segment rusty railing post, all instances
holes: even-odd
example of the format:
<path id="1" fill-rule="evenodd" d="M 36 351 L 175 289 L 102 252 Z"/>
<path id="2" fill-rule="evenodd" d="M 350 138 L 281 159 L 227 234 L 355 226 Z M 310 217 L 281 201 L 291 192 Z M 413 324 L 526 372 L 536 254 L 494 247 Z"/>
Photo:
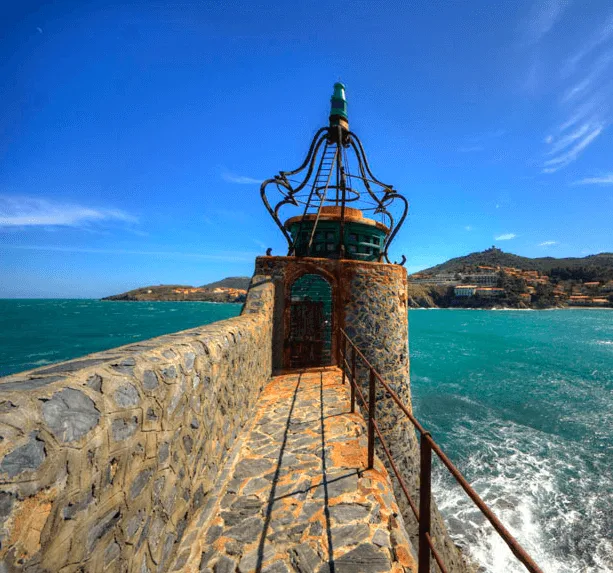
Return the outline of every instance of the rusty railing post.
<path id="1" fill-rule="evenodd" d="M 419 530 L 418 567 L 418 573 L 430 573 L 430 558 L 431 552 L 427 537 L 430 533 L 431 513 L 431 458 L 432 452 L 429 440 L 431 435 L 427 432 L 421 435 L 420 444 L 420 481 Z"/>
<path id="2" fill-rule="evenodd" d="M 369 370 L 370 374 L 369 379 L 369 404 L 368 427 L 368 469 L 372 469 L 374 466 L 374 447 L 375 431 L 374 424 L 375 420 L 376 400 L 375 373 L 372 367 Z"/>
<path id="3" fill-rule="evenodd" d="M 345 385 L 346 375 L 346 337 L 343 331 L 341 330 L 341 354 L 342 376 L 342 384 Z"/>
<path id="4" fill-rule="evenodd" d="M 355 407 L 356 395 L 355 384 L 357 383 L 356 378 L 356 350 L 354 345 L 352 345 L 352 352 L 351 375 L 351 413 L 355 413 Z"/>

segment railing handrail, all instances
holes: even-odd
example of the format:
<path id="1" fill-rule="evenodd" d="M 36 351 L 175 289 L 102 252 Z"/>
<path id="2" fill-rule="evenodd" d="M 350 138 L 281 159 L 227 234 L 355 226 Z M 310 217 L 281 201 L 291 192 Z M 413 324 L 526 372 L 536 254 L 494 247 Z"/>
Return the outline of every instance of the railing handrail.
<path id="1" fill-rule="evenodd" d="M 418 569 L 419 573 L 430 573 L 430 551 L 442 572 L 446 573 L 446 569 L 438 552 L 433 545 L 430 533 L 430 509 L 431 489 L 430 485 L 431 467 L 431 450 L 435 453 L 458 483 L 488 520 L 510 549 L 516 558 L 532 573 L 544 573 L 541 569 L 496 516 L 453 463 L 434 440 L 430 434 L 419 422 L 389 385 L 376 370 L 347 334 L 344 329 L 340 328 L 342 338 L 340 348 L 342 360 L 343 384 L 348 370 L 350 371 L 351 395 L 351 412 L 355 411 L 356 391 L 364 408 L 368 410 L 368 461 L 369 469 L 373 468 L 374 452 L 374 435 L 378 437 L 404 494 L 419 525 L 419 534 Z M 376 418 L 376 394 L 375 381 L 379 382 L 392 399 L 408 418 L 420 434 L 420 510 L 418 510 L 412 498 L 379 428 Z M 369 371 L 369 390 L 368 403 L 356 379 L 356 356 L 359 357 Z M 347 341 L 351 347 L 352 353 L 351 365 L 347 360 Z"/>

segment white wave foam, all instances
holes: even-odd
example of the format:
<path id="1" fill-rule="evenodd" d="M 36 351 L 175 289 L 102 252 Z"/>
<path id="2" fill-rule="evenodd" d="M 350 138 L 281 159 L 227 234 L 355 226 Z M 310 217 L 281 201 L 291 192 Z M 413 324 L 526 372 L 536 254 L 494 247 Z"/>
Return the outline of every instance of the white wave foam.
<path id="1" fill-rule="evenodd" d="M 34 361 L 29 363 L 29 366 L 37 367 L 52 363 L 54 362 L 53 360 L 41 359 L 40 360 Z"/>
<path id="2" fill-rule="evenodd" d="M 555 437 L 518 425 L 491 421 L 477 427 L 468 419 L 456 426 L 457 436 L 473 454 L 459 465 L 473 486 L 513 535 L 542 568 L 549 573 L 613 573 L 613 548 L 606 531 L 606 522 L 600 529 L 594 525 L 603 521 L 600 517 L 604 511 L 602 494 L 613 491 L 612 476 L 606 475 L 594 476 L 577 455 Z M 461 489 L 453 484 L 447 473 L 441 470 L 435 473 L 434 489 L 439 507 L 448 521 L 452 537 L 489 573 L 522 573 L 526 570 L 515 558 L 504 542 Z"/>

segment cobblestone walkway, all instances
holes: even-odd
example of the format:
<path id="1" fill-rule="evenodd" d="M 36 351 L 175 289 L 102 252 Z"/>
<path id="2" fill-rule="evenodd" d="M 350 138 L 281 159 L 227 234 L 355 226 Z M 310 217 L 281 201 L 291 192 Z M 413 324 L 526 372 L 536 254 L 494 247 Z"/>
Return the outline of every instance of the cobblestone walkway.
<path id="1" fill-rule="evenodd" d="M 272 379 L 260 396 L 254 420 L 233 463 L 226 468 L 226 482 L 212 501 L 213 505 L 189 526 L 171 570 L 223 573 L 240 572 L 284 573 L 288 572 L 355 573 L 416 571 L 415 563 L 391 488 L 388 475 L 380 461 L 376 461 L 375 470 L 365 471 L 367 459 L 367 444 L 364 421 L 359 414 L 350 414 L 348 385 L 342 386 L 340 370 L 335 369 L 277 376 Z"/>

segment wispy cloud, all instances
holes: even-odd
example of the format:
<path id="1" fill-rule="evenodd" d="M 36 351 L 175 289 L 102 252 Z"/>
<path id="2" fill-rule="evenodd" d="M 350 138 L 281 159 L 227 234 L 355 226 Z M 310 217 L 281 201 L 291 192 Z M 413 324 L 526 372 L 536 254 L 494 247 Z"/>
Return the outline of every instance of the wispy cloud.
<path id="1" fill-rule="evenodd" d="M 221 175 L 222 179 L 227 182 L 236 184 L 255 185 L 261 185 L 264 179 L 258 179 L 246 176 L 240 175 L 235 174 L 227 171 L 223 171 Z"/>
<path id="2" fill-rule="evenodd" d="M 0 227 L 19 227 L 48 226 L 79 227 L 103 222 L 118 221 L 129 223 L 134 223 L 138 222 L 137 218 L 119 209 L 90 207 L 66 203 L 60 203 L 38 198 L 11 196 L 0 196 Z"/>
<path id="3" fill-rule="evenodd" d="M 574 182 L 575 185 L 613 185 L 613 173 L 602 176 L 585 178 Z"/>
<path id="4" fill-rule="evenodd" d="M 546 143 L 551 144 L 551 148 L 546 153 L 546 155 L 554 155 L 560 152 L 580 138 L 585 136 L 590 131 L 592 127 L 590 123 L 585 123 L 571 133 L 557 139 L 552 138 Z"/>
<path id="5" fill-rule="evenodd" d="M 594 79 L 593 76 L 588 76 L 566 90 L 565 94 L 562 96 L 561 100 L 563 103 L 575 99 L 585 93 L 592 84 Z"/>
<path id="6" fill-rule="evenodd" d="M 267 245 L 261 241 L 257 239 L 252 239 L 252 242 L 258 246 L 262 249 L 267 249 Z"/>
<path id="7" fill-rule="evenodd" d="M 523 43 L 527 45 L 534 45 L 541 41 L 544 36 L 551 30 L 561 17 L 565 9 L 571 2 L 567 0 L 544 0 L 535 3 L 523 24 L 522 29 Z"/>
<path id="8" fill-rule="evenodd" d="M 562 97 L 561 100 L 564 103 L 582 96 L 590 92 L 590 90 L 606 72 L 607 69 L 613 61 L 613 50 L 608 50 L 599 56 L 590 67 L 589 73 L 582 79 L 574 85 L 569 88 Z"/>
<path id="9" fill-rule="evenodd" d="M 576 69 L 578 64 L 587 56 L 596 49 L 610 40 L 613 36 L 613 13 L 606 18 L 604 23 L 578 51 L 572 56 L 568 58 L 562 70 L 562 74 L 565 76 L 572 74 Z"/>
<path id="10" fill-rule="evenodd" d="M 240 262 L 251 261 L 259 253 L 251 252 L 227 252 L 219 251 L 214 254 L 208 253 L 195 253 L 175 251 L 142 250 L 120 249 L 88 248 L 65 246 L 45 245 L 4 245 L 0 244 L 0 249 L 7 249 L 72 253 L 102 254 L 121 255 L 129 255 L 159 257 L 168 257 L 175 258 L 179 257 L 202 260 L 229 261 Z"/>
<path id="11" fill-rule="evenodd" d="M 495 240 L 498 241 L 510 240 L 516 238 L 517 235 L 513 233 L 507 233 L 495 237 Z"/>
<path id="12" fill-rule="evenodd" d="M 539 246 L 550 246 L 558 244 L 558 241 L 548 240 L 550 241 L 545 241 L 540 243 Z"/>
<path id="13" fill-rule="evenodd" d="M 604 107 L 600 95 L 595 95 L 589 99 L 571 110 L 571 115 L 562 123 L 558 126 L 558 132 L 561 133 L 578 123 L 589 115 L 600 114 L 604 112 Z M 551 143 L 551 141 L 547 141 L 547 143 Z"/>
<path id="14" fill-rule="evenodd" d="M 577 52 L 561 63 L 560 76 L 564 85 L 562 93 L 558 100 L 560 117 L 560 122 L 544 140 L 548 147 L 545 151 L 541 172 L 547 174 L 554 173 L 574 162 L 601 134 L 611 122 L 609 101 L 613 98 L 613 84 L 610 80 L 610 69 L 613 64 L 613 47 L 609 44 L 613 37 L 613 12 L 604 22 Z"/>
<path id="15" fill-rule="evenodd" d="M 595 126 L 590 126 L 589 132 L 577 143 L 558 156 L 544 162 L 543 173 L 551 174 L 565 167 L 569 164 L 576 160 L 583 150 L 589 146 L 602 132 L 604 128 L 604 125 L 600 124 Z"/>

